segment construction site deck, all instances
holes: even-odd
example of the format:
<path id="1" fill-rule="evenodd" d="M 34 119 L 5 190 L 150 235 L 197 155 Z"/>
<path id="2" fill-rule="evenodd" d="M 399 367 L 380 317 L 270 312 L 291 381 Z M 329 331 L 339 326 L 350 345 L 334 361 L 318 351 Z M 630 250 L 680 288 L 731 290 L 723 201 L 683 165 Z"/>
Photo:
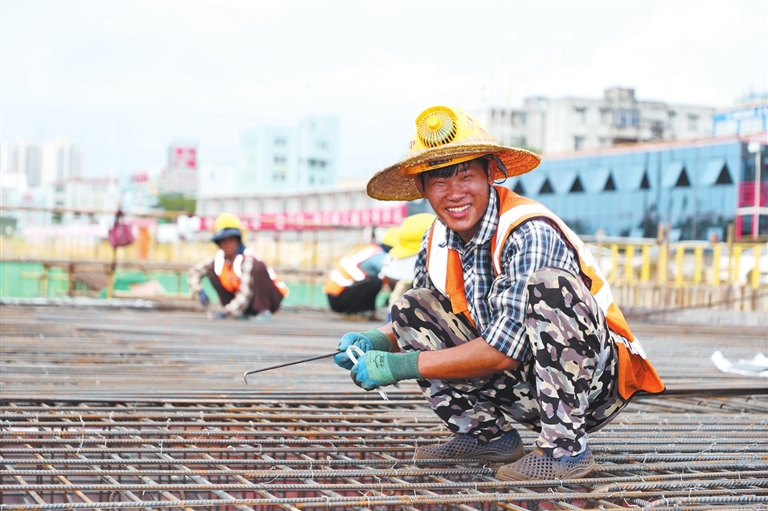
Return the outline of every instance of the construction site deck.
<path id="1" fill-rule="evenodd" d="M 343 332 L 377 327 L 375 322 L 353 323 L 325 310 L 285 307 L 269 321 L 214 320 L 201 311 L 139 307 L 103 307 L 73 303 L 65 306 L 0 305 L 2 324 L 0 370 L 1 442 L 0 509 L 182 509 L 297 510 L 301 509 L 426 510 L 653 509 L 657 510 L 768 509 L 768 379 L 720 372 L 709 359 L 717 350 L 732 362 L 768 352 L 768 322 L 758 313 L 700 310 L 690 314 L 648 311 L 628 314 L 629 322 L 668 388 L 662 395 L 637 395 L 613 422 L 589 438 L 599 469 L 583 479 L 506 482 L 495 478 L 496 465 L 476 458 L 454 462 L 413 459 L 416 448 L 445 441 L 451 434 L 429 407 L 412 380 L 386 389 L 387 398 L 360 389 L 328 358 L 254 374 L 245 383 L 243 372 L 332 352 Z M 518 428 L 528 450 L 534 449 L 535 432 Z"/>

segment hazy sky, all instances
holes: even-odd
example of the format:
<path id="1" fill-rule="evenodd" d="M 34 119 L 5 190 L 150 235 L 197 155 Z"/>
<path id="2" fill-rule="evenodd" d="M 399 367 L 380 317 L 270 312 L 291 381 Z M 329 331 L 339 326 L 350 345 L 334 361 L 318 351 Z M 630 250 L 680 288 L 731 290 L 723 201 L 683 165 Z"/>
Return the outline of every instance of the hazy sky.
<path id="1" fill-rule="evenodd" d="M 1 140 L 20 137 L 41 143 L 55 136 L 66 136 L 82 147 L 86 175 L 132 172 L 164 164 L 169 143 L 184 138 L 198 142 L 202 164 L 238 162 L 241 131 L 264 124 L 292 125 L 305 114 L 335 114 L 341 119 L 340 167 L 344 177 L 366 178 L 405 154 L 416 114 L 430 105 L 449 104 L 471 109 L 491 103 L 520 107 L 523 98 L 532 95 L 600 97 L 609 86 L 635 87 L 638 99 L 727 107 L 748 91 L 768 91 L 768 2 L 414 2 L 115 2 L 2 2 L 0 82 L 2 89 Z"/>

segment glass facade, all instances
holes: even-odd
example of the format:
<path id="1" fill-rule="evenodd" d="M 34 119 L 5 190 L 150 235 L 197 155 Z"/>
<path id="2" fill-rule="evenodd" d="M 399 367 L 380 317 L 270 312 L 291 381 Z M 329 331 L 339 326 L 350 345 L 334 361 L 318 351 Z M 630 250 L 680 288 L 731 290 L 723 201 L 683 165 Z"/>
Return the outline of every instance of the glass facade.
<path id="1" fill-rule="evenodd" d="M 544 157 L 540 166 L 529 174 L 508 179 L 503 185 L 545 205 L 559 216 L 576 232 L 583 235 L 594 235 L 600 230 L 607 236 L 656 237 L 658 223 L 670 224 L 673 238 L 705 240 L 713 231 L 725 240 L 727 226 L 736 220 L 738 191 L 748 166 L 747 159 L 755 156 L 746 151 L 746 143 L 737 139 L 714 139 L 689 143 L 655 144 L 592 151 L 588 154 L 580 153 L 567 157 Z"/>

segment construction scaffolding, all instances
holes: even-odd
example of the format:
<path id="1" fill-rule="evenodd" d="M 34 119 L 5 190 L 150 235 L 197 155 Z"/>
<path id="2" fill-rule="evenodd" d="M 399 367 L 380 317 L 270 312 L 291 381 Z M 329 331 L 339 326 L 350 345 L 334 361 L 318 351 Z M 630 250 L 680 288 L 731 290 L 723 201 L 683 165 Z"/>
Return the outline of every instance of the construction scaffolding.
<path id="1" fill-rule="evenodd" d="M 768 349 L 766 325 L 677 324 L 646 319 L 630 322 L 669 388 L 668 395 L 637 397 L 613 422 L 589 438 L 599 469 L 584 479 L 504 483 L 494 476 L 498 466 L 482 460 L 413 460 L 416 447 L 445 441 L 451 435 L 410 382 L 388 392 L 389 401 L 358 389 L 330 358 L 256 374 L 243 383 L 243 371 L 329 352 L 343 332 L 370 328 L 376 324 L 339 322 L 336 316 L 316 310 L 282 310 L 272 322 L 210 321 L 201 313 L 122 309 L 1 306 L 2 319 L 0 509 L 372 509 L 506 509 L 768 509 L 768 402 L 765 381 L 718 372 L 708 359 L 715 349 L 735 360 Z M 526 446 L 531 450 L 536 433 L 518 428 Z"/>

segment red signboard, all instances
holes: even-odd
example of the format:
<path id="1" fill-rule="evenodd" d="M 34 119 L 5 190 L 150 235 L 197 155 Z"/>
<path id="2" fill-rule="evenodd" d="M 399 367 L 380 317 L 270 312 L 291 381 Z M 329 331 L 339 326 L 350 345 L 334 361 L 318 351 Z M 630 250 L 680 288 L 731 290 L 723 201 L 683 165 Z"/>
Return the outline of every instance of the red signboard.
<path id="1" fill-rule="evenodd" d="M 197 165 L 197 149 L 194 147 L 172 146 L 170 152 L 170 159 L 169 166 L 172 168 L 181 168 L 196 169 Z"/>
<path id="2" fill-rule="evenodd" d="M 254 214 L 244 213 L 238 214 L 245 229 L 252 231 L 263 230 L 301 230 L 324 229 L 336 227 L 384 227 L 399 226 L 407 214 L 407 204 L 403 203 L 392 207 L 355 210 L 338 210 L 307 212 Z M 200 230 L 210 230 L 213 226 L 215 218 L 201 218 Z"/>

